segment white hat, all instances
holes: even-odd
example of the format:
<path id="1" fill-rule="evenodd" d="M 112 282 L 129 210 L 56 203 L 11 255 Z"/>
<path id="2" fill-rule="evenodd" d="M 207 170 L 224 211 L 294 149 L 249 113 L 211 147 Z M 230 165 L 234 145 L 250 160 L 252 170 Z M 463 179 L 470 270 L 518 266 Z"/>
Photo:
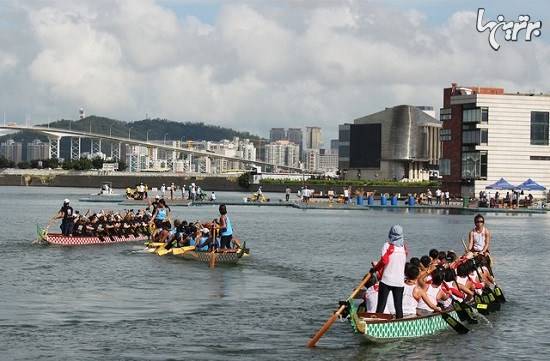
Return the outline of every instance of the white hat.
<path id="1" fill-rule="evenodd" d="M 64 203 L 67 204 L 70 202 L 69 199 L 65 198 L 67 199 L 64 199 Z"/>
<path id="2" fill-rule="evenodd" d="M 160 195 L 156 195 L 155 198 L 156 199 L 160 199 Z"/>
<path id="3" fill-rule="evenodd" d="M 201 231 L 203 233 L 209 233 L 209 229 L 207 228 L 202 228 Z"/>

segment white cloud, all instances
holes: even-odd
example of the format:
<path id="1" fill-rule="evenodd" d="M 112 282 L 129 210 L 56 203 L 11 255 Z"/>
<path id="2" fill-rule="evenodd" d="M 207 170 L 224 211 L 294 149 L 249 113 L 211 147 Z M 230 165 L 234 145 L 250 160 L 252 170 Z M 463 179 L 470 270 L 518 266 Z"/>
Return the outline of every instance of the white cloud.
<path id="1" fill-rule="evenodd" d="M 336 125 L 399 103 L 441 106 L 442 88 L 454 81 L 467 85 L 505 86 L 509 91 L 545 90 L 550 78 L 545 70 L 550 64 L 550 47 L 541 38 L 529 43 L 505 43 L 498 53 L 489 48 L 486 35 L 475 32 L 475 10 L 455 12 L 446 22 L 430 23 L 427 15 L 419 11 L 386 7 L 382 4 L 359 1 L 335 2 L 223 2 L 215 23 L 206 25 L 196 14 L 178 11 L 151 0 L 87 1 L 71 1 L 28 2 L 23 7 L 16 2 L 0 4 L 0 10 L 11 15 L 11 33 L 0 35 L 3 46 L 0 56 L 0 81 L 11 84 L 11 91 L 2 90 L 0 105 L 9 113 L 24 119 L 24 114 L 32 114 L 36 123 L 41 118 L 73 115 L 81 105 L 90 113 L 126 120 L 142 119 L 146 114 L 184 121 L 204 121 L 265 134 L 271 126 L 321 125 L 330 136 L 336 136 Z"/>

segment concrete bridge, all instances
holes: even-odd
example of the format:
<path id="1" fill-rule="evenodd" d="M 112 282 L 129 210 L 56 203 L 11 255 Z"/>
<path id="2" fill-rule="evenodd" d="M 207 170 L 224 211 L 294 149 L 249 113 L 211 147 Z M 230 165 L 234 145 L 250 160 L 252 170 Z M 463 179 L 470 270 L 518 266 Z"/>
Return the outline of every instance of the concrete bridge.
<path id="1" fill-rule="evenodd" d="M 196 150 L 173 145 L 159 144 L 149 141 L 131 139 L 131 132 L 129 131 L 128 138 L 124 138 L 108 135 L 82 131 L 47 127 L 41 126 L 26 126 L 14 124 L 0 125 L 0 130 L 17 131 L 26 131 L 46 135 L 49 140 L 49 154 L 50 158 L 59 158 L 60 154 L 60 139 L 68 136 L 71 140 L 71 159 L 79 159 L 81 155 L 81 139 L 86 138 L 91 140 L 90 154 L 95 154 L 101 152 L 101 145 L 102 141 L 108 141 L 111 145 L 111 158 L 120 160 L 122 143 L 132 146 L 139 146 L 154 150 L 162 150 L 171 155 L 168 160 L 174 160 L 178 158 L 178 154 L 183 154 L 195 157 L 213 159 L 221 159 L 260 166 L 264 169 L 283 169 L 298 172 L 303 172 L 300 168 L 278 165 L 256 160 L 255 161 L 234 157 L 227 156 L 208 151 Z"/>

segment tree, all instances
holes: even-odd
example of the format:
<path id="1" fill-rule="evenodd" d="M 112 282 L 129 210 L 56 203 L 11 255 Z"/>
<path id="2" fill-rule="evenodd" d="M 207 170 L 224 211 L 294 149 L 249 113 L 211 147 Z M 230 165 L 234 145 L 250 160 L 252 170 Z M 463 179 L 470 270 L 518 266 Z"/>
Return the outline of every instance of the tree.
<path id="1" fill-rule="evenodd" d="M 17 163 L 17 167 L 21 169 L 27 169 L 31 168 L 31 164 L 30 163 L 26 161 L 22 161 L 22 162 Z"/>
<path id="2" fill-rule="evenodd" d="M 101 169 L 103 166 L 104 160 L 100 157 L 96 157 L 92 159 L 92 167 L 95 169 Z"/>
<path id="3" fill-rule="evenodd" d="M 118 163 L 118 171 L 123 171 L 127 169 L 127 166 L 125 162 L 121 160 L 119 160 Z"/>
<path id="4" fill-rule="evenodd" d="M 46 168 L 50 168 L 54 169 L 58 167 L 59 167 L 59 160 L 56 158 L 52 158 L 43 161 L 43 167 Z"/>
<path id="5" fill-rule="evenodd" d="M 15 164 L 14 163 L 14 162 L 7 159 L 3 156 L 0 156 L 0 168 L 13 168 Z"/>

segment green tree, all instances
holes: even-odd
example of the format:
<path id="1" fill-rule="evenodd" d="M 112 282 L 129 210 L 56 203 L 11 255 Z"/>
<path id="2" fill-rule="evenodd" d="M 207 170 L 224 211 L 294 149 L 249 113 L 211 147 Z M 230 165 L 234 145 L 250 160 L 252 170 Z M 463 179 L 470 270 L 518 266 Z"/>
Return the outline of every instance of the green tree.
<path id="1" fill-rule="evenodd" d="M 15 164 L 14 163 L 14 162 L 9 160 L 3 156 L 0 156 L 0 168 L 13 168 Z"/>
<path id="2" fill-rule="evenodd" d="M 21 169 L 27 169 L 31 168 L 31 164 L 30 163 L 26 161 L 22 161 L 22 162 L 17 163 L 17 167 Z"/>
<path id="3" fill-rule="evenodd" d="M 70 160 L 66 160 L 62 163 L 62 167 L 64 170 L 68 170 L 73 169 L 74 165 L 73 166 L 74 161 Z"/>
<path id="4" fill-rule="evenodd" d="M 124 161 L 120 160 L 118 162 L 118 171 L 123 171 L 127 169 L 127 165 Z"/>
<path id="5" fill-rule="evenodd" d="M 103 166 L 104 160 L 100 157 L 94 157 L 96 158 L 92 159 L 92 167 L 95 169 L 101 169 Z"/>

